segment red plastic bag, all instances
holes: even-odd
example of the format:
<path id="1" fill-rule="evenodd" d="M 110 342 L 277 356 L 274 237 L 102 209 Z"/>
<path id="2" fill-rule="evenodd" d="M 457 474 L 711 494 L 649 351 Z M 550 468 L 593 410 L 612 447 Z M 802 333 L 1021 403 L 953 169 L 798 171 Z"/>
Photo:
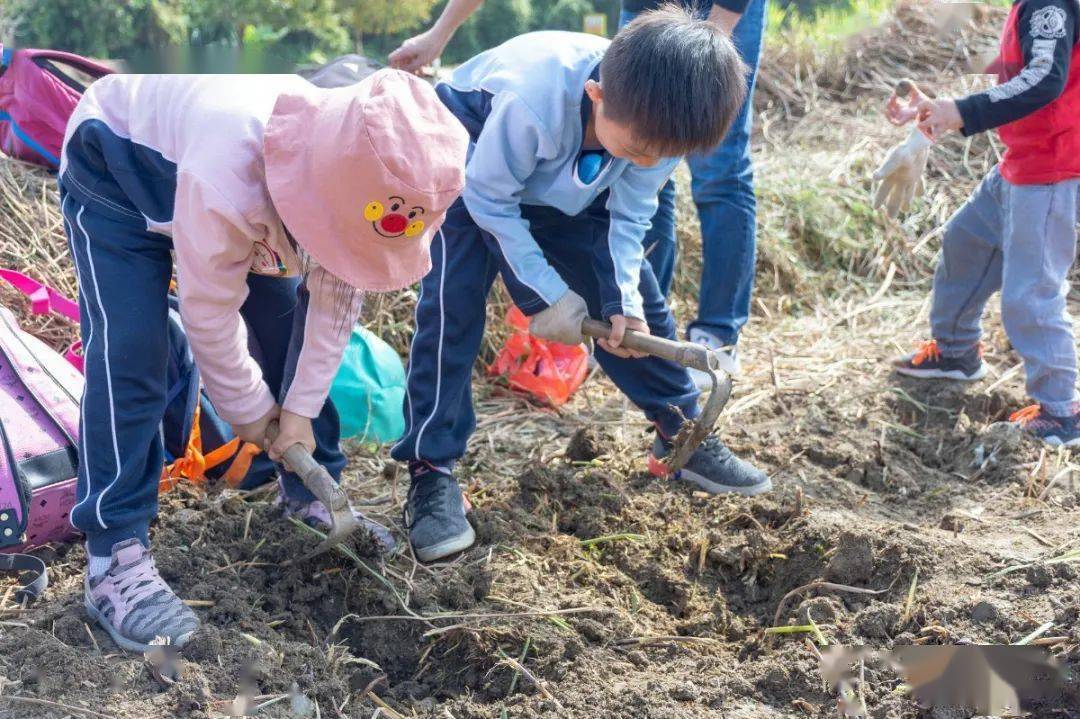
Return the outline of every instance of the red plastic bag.
<path id="1" fill-rule="evenodd" d="M 528 393 L 539 400 L 556 407 L 564 404 L 585 379 L 588 369 L 588 351 L 583 345 L 571 346 L 533 337 L 528 331 L 528 319 L 515 305 L 507 314 L 507 321 L 515 330 L 487 370 L 490 376 L 505 376 L 511 388 Z"/>

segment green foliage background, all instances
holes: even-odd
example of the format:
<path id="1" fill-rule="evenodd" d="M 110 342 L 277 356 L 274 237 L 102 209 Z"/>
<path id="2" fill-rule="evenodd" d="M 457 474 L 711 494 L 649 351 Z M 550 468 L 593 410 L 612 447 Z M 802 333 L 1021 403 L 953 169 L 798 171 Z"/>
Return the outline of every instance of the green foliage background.
<path id="1" fill-rule="evenodd" d="M 0 27 L 0 39 L 20 45 L 56 48 L 101 58 L 126 58 L 171 47 L 256 47 L 280 67 L 298 63 L 321 62 L 343 52 L 360 51 L 381 60 L 405 38 L 423 28 L 442 10 L 448 0 L 0 0 L 6 22 L 15 29 Z M 609 34 L 616 29 L 621 0 L 487 0 L 481 8 L 458 32 L 442 57 L 445 63 L 458 63 L 517 34 L 537 29 L 581 30 L 584 14 L 595 12 L 607 14 Z M 772 0 L 774 7 L 810 16 L 823 7 L 846 10 L 866 0 Z"/>
<path id="2" fill-rule="evenodd" d="M 381 58 L 406 37 L 427 25 L 443 8 L 447 0 L 0 0 L 8 7 L 4 14 L 15 20 L 13 38 L 16 44 L 61 49 L 96 57 L 124 58 L 164 46 L 260 44 L 299 62 L 316 61 L 356 49 Z M 446 62 L 457 62 L 515 35 L 539 28 L 581 30 L 583 14 L 600 11 L 609 14 L 609 29 L 615 27 L 620 0 L 487 0 L 478 13 L 463 27 L 447 51 Z"/>

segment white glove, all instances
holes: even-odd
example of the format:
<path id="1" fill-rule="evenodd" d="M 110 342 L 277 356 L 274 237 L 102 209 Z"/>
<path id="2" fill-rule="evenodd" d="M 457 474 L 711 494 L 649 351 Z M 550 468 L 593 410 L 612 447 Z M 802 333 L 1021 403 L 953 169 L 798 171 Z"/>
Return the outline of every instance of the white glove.
<path id="1" fill-rule="evenodd" d="M 907 140 L 893 147 L 882 164 L 873 175 L 873 180 L 880 183 L 874 197 L 873 206 L 878 209 L 884 204 L 888 216 L 894 218 L 902 211 L 906 212 L 910 207 L 913 197 L 922 195 L 924 190 L 923 174 L 925 170 L 932 141 L 923 134 L 917 127 L 913 127 Z"/>
<path id="2" fill-rule="evenodd" d="M 571 290 L 567 290 L 555 303 L 531 318 L 529 327 L 530 333 L 537 337 L 569 345 L 583 344 L 582 323 L 588 316 L 588 308 L 583 298 Z"/>

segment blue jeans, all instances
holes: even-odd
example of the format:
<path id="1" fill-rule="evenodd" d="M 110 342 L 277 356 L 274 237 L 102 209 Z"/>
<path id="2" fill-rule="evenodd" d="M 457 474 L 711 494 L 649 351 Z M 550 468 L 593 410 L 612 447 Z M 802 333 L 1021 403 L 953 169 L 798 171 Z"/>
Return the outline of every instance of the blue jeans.
<path id="1" fill-rule="evenodd" d="M 733 31 L 733 42 L 749 68 L 749 94 L 734 124 L 722 143 L 711 153 L 688 157 L 692 178 L 692 193 L 700 218 L 703 252 L 703 263 L 698 318 L 688 328 L 706 331 L 725 345 L 737 343 L 740 331 L 748 319 L 754 278 L 756 233 L 756 204 L 750 148 L 752 121 L 752 97 L 764 34 L 767 0 L 752 0 Z M 651 252 L 646 240 L 647 257 L 666 296 L 670 290 L 676 253 L 673 231 L 670 242 L 656 242 Z M 660 191 L 660 206 L 653 225 L 664 226 L 675 211 L 675 189 L 672 181 Z M 634 18 L 634 13 L 622 11 L 620 27 Z"/>
<path id="2" fill-rule="evenodd" d="M 421 460 L 448 467 L 463 455 L 475 425 L 471 388 L 473 370 L 483 337 L 488 293 L 499 271 L 501 255 L 496 240 L 477 226 L 460 199 L 453 204 L 431 246 L 433 268 L 423 280 L 416 310 L 416 326 L 410 351 L 407 393 L 405 402 L 406 432 L 390 454 L 397 461 Z M 600 286 L 592 261 L 593 246 L 606 240 L 610 222 L 604 193 L 578 216 L 568 216 L 551 207 L 522 206 L 521 211 L 545 257 L 572 289 L 584 298 L 593 317 L 600 317 Z M 696 418 L 698 392 L 683 366 L 655 357 L 631 359 L 617 357 L 596 346 L 596 359 L 609 378 L 667 436 L 678 432 L 685 418 Z M 639 287 L 649 328 L 652 335 L 672 339 L 676 336 L 676 324 L 647 262 L 642 263 Z"/>

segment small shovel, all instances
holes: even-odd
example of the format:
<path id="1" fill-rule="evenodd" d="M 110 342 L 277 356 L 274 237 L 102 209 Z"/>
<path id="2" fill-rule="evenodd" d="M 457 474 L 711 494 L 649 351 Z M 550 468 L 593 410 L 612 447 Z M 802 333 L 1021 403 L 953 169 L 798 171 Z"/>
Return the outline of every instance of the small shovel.
<path id="1" fill-rule="evenodd" d="M 732 382 L 729 374 L 719 367 L 719 361 L 713 352 L 696 343 L 669 340 L 627 329 L 620 346 L 674 362 L 684 367 L 696 369 L 709 375 L 711 382 L 711 391 L 699 417 L 684 424 L 674 441 L 673 450 L 665 460 L 666 468 L 673 474 L 681 470 L 696 449 L 713 429 L 731 394 Z M 599 339 L 609 339 L 611 326 L 606 322 L 586 318 L 582 326 L 582 334 Z"/>
<path id="2" fill-rule="evenodd" d="M 303 445 L 295 444 L 284 451 L 282 458 L 287 468 L 298 475 L 302 482 L 328 510 L 331 516 L 331 527 L 325 540 L 309 553 L 294 561 L 303 561 L 330 549 L 344 541 L 363 524 L 355 516 L 344 490 L 333 479 L 327 470 L 317 462 Z M 280 430 L 278 422 L 272 422 L 267 429 L 267 439 L 271 442 L 276 441 Z"/>

